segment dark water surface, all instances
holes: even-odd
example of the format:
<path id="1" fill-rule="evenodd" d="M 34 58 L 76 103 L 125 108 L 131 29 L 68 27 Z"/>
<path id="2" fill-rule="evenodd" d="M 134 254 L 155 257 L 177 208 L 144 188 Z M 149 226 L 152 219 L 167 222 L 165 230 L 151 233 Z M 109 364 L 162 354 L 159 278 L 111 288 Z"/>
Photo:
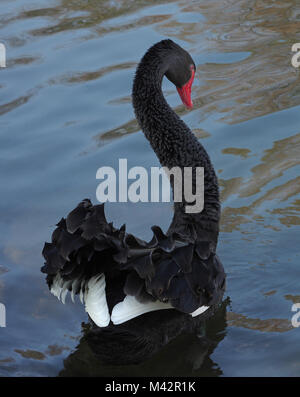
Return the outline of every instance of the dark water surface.
<path id="1" fill-rule="evenodd" d="M 7 67 L 0 70 L 0 190 L 0 302 L 5 304 L 7 312 L 7 328 L 0 328 L 0 376 L 114 375 L 271 376 L 300 376 L 300 329 L 292 326 L 292 304 L 300 301 L 299 233 L 300 219 L 300 73 L 291 66 L 291 45 L 300 41 L 300 7 L 296 0 L 135 1 L 69 0 L 1 0 L 0 39 L 7 46 Z M 159 165 L 135 120 L 130 97 L 133 74 L 138 61 L 149 46 L 166 37 L 175 40 L 190 52 L 197 66 L 197 77 L 193 86 L 194 110 L 186 111 L 180 103 L 176 90 L 168 81 L 164 82 L 165 94 L 169 102 L 203 142 L 216 168 L 222 191 L 222 223 L 218 251 L 228 275 L 226 296 L 232 302 L 207 324 L 207 335 L 212 342 L 209 346 L 195 336 L 182 335 L 149 360 L 139 365 L 123 366 L 101 365 L 85 341 L 81 324 L 87 321 L 87 315 L 79 302 L 62 304 L 50 294 L 39 270 L 43 263 L 41 252 L 45 240 L 49 240 L 55 223 L 82 199 L 89 196 L 96 203 L 96 170 L 103 165 L 117 166 L 118 158 L 128 158 L 129 167 L 137 165 L 147 167 Z M 128 230 L 147 240 L 151 235 L 150 226 L 158 223 L 166 230 L 172 215 L 172 204 L 123 204 L 107 204 L 107 217 L 119 226 L 126 221 Z"/>

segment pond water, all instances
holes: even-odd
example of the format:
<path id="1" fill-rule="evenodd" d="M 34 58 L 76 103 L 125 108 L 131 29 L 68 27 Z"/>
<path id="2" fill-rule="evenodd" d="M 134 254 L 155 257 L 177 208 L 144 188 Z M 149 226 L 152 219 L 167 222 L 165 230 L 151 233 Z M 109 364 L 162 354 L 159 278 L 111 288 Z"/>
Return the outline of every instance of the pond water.
<path id="1" fill-rule="evenodd" d="M 0 40 L 7 48 L 7 66 L 0 70 L 0 175 L 0 302 L 6 306 L 6 328 L 0 328 L 0 376 L 117 375 L 265 376 L 300 376 L 300 329 L 292 326 L 292 304 L 300 302 L 299 237 L 300 233 L 300 73 L 291 64 L 291 45 L 299 41 L 300 6 L 296 0 L 199 0 L 195 1 L 93 0 L 1 0 Z M 138 365 L 123 366 L 103 365 L 85 342 L 84 332 L 87 315 L 79 302 L 61 304 L 49 292 L 40 268 L 43 264 L 41 253 L 45 241 L 49 241 L 54 225 L 86 196 L 96 202 L 96 170 L 103 165 L 115 166 L 119 158 L 128 158 L 128 165 L 150 167 L 159 164 L 135 121 L 130 95 L 133 76 L 138 61 L 150 45 L 166 37 L 171 38 L 190 52 L 197 66 L 197 74 L 193 87 L 194 110 L 188 112 L 181 104 L 175 88 L 167 80 L 163 83 L 165 95 L 169 103 L 191 128 L 206 148 L 216 169 L 222 193 L 222 220 L 218 251 L 227 273 L 226 305 L 207 324 L 208 346 L 195 336 L 183 335 L 175 339 L 150 359 Z M 126 222 L 128 230 L 147 240 L 151 235 L 150 225 L 159 224 L 166 231 L 172 215 L 171 203 L 145 204 L 120 203 L 106 205 L 107 217 L 118 226 Z"/>

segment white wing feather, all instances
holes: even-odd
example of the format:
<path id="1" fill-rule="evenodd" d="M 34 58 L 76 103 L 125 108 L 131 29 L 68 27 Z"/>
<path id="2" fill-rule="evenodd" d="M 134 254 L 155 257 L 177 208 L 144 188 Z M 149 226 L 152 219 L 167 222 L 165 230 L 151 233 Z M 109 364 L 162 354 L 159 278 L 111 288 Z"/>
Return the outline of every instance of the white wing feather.
<path id="1" fill-rule="evenodd" d="M 85 305 L 85 309 L 88 313 L 92 320 L 100 327 L 105 327 L 109 325 L 110 319 L 109 311 L 108 309 L 105 290 L 106 284 L 104 275 L 103 274 L 100 276 L 92 277 L 89 281 L 85 289 L 84 297 Z"/>
<path id="2" fill-rule="evenodd" d="M 141 315 L 149 312 L 166 309 L 174 309 L 171 304 L 158 301 L 154 302 L 142 303 L 138 302 L 135 297 L 127 295 L 123 301 L 114 306 L 112 311 L 111 318 L 108 309 L 105 290 L 106 284 L 104 274 L 91 278 L 85 287 L 84 293 L 82 292 L 83 282 L 82 280 L 80 291 L 80 301 L 85 304 L 85 309 L 97 326 L 102 327 L 108 326 L 110 320 L 116 325 L 121 324 Z M 58 273 L 54 279 L 51 289 L 51 293 L 64 303 L 71 282 L 64 282 L 59 273 Z M 195 317 L 206 311 L 210 307 L 206 306 L 201 306 L 189 315 Z M 79 281 L 75 280 L 72 285 L 71 297 L 74 302 L 74 293 Z"/>
<path id="3" fill-rule="evenodd" d="M 116 325 L 121 324 L 145 313 L 157 310 L 168 309 L 175 309 L 169 304 L 158 301 L 154 302 L 142 303 L 138 302 L 135 297 L 127 295 L 123 301 L 114 306 L 111 317 L 112 322 Z"/>

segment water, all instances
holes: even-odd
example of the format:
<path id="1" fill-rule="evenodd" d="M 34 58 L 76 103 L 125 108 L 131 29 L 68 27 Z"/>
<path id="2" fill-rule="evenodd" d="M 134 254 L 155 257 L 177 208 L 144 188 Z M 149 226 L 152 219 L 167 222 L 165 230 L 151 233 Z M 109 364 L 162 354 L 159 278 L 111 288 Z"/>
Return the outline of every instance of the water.
<path id="1" fill-rule="evenodd" d="M 299 72 L 291 66 L 291 45 L 300 41 L 299 27 L 300 9 L 295 0 L 260 1 L 256 0 L 167 1 L 33 0 L 1 0 L 0 39 L 7 47 L 7 68 L 0 70 L 1 211 L 0 228 L 0 300 L 6 307 L 7 328 L 0 328 L 0 376 L 113 375 L 280 376 L 300 376 L 300 328 L 291 327 L 292 304 L 300 301 L 299 276 L 300 178 L 300 107 Z M 168 101 L 202 141 L 215 165 L 222 190 L 222 223 L 218 251 L 228 275 L 226 296 L 230 302 L 207 325 L 208 345 L 195 336 L 181 335 L 144 364 L 127 366 L 105 366 L 98 361 L 83 337 L 87 317 L 80 303 L 62 305 L 49 292 L 39 269 L 43 262 L 41 251 L 45 240 L 49 241 L 55 223 L 86 196 L 96 201 L 96 170 L 103 165 L 116 165 L 119 158 L 128 157 L 128 167 L 136 165 L 149 167 L 159 164 L 135 122 L 130 96 L 132 80 L 137 62 L 149 46 L 166 37 L 172 38 L 190 52 L 197 66 L 197 75 L 193 87 L 194 110 L 186 111 L 180 103 L 176 90 L 171 83 L 164 81 L 164 91 Z M 151 224 L 159 224 L 166 230 L 172 214 L 172 204 L 122 204 L 107 205 L 107 216 L 118 226 L 125 222 L 129 230 L 143 238 L 149 238 Z"/>

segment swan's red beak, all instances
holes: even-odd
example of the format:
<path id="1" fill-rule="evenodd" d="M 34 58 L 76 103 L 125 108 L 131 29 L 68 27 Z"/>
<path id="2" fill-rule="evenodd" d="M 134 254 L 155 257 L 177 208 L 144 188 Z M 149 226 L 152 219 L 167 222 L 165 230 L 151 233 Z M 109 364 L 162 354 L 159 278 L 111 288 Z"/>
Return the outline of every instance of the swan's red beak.
<path id="1" fill-rule="evenodd" d="M 191 89 L 195 74 L 195 70 L 193 68 L 192 70 L 192 75 L 190 79 L 186 84 L 181 87 L 176 87 L 182 101 L 185 106 L 190 109 L 193 108 L 193 103 L 191 97 Z"/>

